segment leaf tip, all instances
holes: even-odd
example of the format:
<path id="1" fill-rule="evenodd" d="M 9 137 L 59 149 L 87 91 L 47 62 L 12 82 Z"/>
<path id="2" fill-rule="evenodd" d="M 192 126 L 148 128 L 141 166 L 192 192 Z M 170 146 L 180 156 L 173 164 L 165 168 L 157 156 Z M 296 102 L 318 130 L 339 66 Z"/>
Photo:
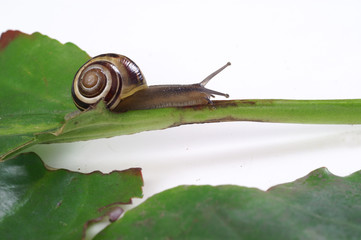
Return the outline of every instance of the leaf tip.
<path id="1" fill-rule="evenodd" d="M 7 31 L 2 33 L 0 37 L 0 50 L 3 50 L 6 46 L 20 35 L 22 35 L 29 36 L 29 35 L 22 32 L 18 30 L 9 30 Z"/>
<path id="2" fill-rule="evenodd" d="M 304 177 L 299 179 L 308 179 L 312 178 L 313 179 L 317 178 L 320 179 L 332 177 L 335 177 L 335 175 L 331 173 L 328 169 L 329 168 L 323 167 L 321 167 L 312 171 Z"/>

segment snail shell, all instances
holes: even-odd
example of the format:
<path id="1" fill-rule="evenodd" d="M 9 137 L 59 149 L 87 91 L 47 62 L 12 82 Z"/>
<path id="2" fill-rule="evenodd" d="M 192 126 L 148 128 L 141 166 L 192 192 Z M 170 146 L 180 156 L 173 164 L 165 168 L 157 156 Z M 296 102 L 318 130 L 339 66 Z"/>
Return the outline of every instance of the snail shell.
<path id="1" fill-rule="evenodd" d="M 72 94 L 75 105 L 81 110 L 84 110 L 97 103 L 102 99 L 107 103 L 107 107 L 112 110 L 117 106 L 122 99 L 143 88 L 147 88 L 147 83 L 139 67 L 131 60 L 125 56 L 114 54 L 103 54 L 91 59 L 82 66 L 75 75 L 72 88 Z"/>
<path id="2" fill-rule="evenodd" d="M 74 103 L 80 110 L 84 110 L 96 104 L 102 99 L 111 111 L 118 112 L 122 112 L 130 110 L 171 107 L 190 106 L 207 104 L 211 103 L 210 97 L 216 95 L 229 96 L 226 94 L 211 90 L 204 87 L 211 79 L 230 64 L 229 62 L 221 68 L 210 75 L 200 83 L 187 85 L 160 85 L 148 86 L 144 76 L 138 66 L 131 60 L 128 57 L 116 54 L 104 54 L 93 58 L 88 61 L 79 69 L 74 78 L 72 88 L 72 94 Z"/>

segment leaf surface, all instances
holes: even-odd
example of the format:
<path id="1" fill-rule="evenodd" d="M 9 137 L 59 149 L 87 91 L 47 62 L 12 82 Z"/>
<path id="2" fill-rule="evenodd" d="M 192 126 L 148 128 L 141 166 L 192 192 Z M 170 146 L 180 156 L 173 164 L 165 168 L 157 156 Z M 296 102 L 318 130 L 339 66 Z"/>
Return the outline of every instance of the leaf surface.
<path id="1" fill-rule="evenodd" d="M 2 34 L 0 41 L 0 98 L 0 161 L 13 156 L 25 148 L 38 143 L 68 142 L 116 136 L 136 133 L 144 131 L 169 128 L 186 124 L 233 121 L 247 121 L 324 124 L 361 124 L 361 99 L 337 100 L 292 100 L 262 99 L 215 101 L 211 105 L 131 111 L 122 114 L 109 112 L 102 101 L 93 109 L 80 113 L 73 104 L 70 90 L 73 78 L 78 69 L 90 58 L 87 54 L 72 43 L 61 44 L 57 41 L 39 33 L 29 35 L 16 31 L 9 31 Z"/>
<path id="2" fill-rule="evenodd" d="M 73 77 L 78 68 L 86 61 L 90 58 L 86 53 L 71 43 L 62 44 L 57 41 L 39 33 L 29 35 L 16 31 L 9 31 L 1 34 L 0 45 L 0 86 L 2 90 L 0 94 L 0 156 L 17 151 L 19 147 L 29 146 L 36 143 L 35 134 L 51 130 L 60 128 L 65 121 L 64 116 L 68 113 L 76 110 L 71 97 L 70 88 Z"/>
<path id="3" fill-rule="evenodd" d="M 276 186 L 265 192 L 257 189 L 229 185 L 223 186 L 180 186 L 155 195 L 137 207 L 125 213 L 124 217 L 102 231 L 95 239 L 116 239 L 358 239 L 361 235 L 361 171 L 343 178 L 332 175 L 327 169 L 322 168 L 312 172 L 305 177 L 289 183 Z"/>
<path id="4" fill-rule="evenodd" d="M 132 197 L 142 197 L 142 190 L 143 182 L 140 169 L 131 169 L 123 171 L 115 171 L 109 174 L 104 174 L 97 172 L 86 174 L 77 173 L 66 170 L 58 170 L 52 171 L 45 168 L 40 158 L 34 153 L 20 154 L 11 160 L 0 163 L 0 235 L 2 239 L 80 239 L 89 224 L 121 212 L 119 204 L 130 203 Z"/>

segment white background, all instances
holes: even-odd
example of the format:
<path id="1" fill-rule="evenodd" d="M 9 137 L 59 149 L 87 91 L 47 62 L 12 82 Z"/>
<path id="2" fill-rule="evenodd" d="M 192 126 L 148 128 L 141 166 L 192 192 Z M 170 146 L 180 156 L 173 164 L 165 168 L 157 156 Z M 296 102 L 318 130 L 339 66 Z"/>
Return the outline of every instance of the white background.
<path id="1" fill-rule="evenodd" d="M 27 33 L 38 31 L 62 42 L 73 42 L 93 56 L 103 53 L 112 52 L 128 56 L 138 64 L 147 78 L 148 84 L 174 84 L 198 82 L 228 61 L 233 62 L 231 66 L 209 83 L 208 88 L 229 93 L 232 99 L 262 98 L 317 99 L 361 98 L 361 1 L 175 1 L 12 1 L 0 3 L 0 30 L 17 29 Z M 145 132 L 134 135 L 67 144 L 40 145 L 32 148 L 52 167 L 66 168 L 84 172 L 99 170 L 106 172 L 141 166 L 145 183 L 144 190 L 145 197 L 180 184 L 234 184 L 259 188 L 265 190 L 276 184 L 292 181 L 319 167 L 327 167 L 332 173 L 344 176 L 361 169 L 361 126 L 339 125 L 309 125 L 239 122 L 180 126 L 166 130 Z M 69 89 L 73 80 L 69 78 Z"/>

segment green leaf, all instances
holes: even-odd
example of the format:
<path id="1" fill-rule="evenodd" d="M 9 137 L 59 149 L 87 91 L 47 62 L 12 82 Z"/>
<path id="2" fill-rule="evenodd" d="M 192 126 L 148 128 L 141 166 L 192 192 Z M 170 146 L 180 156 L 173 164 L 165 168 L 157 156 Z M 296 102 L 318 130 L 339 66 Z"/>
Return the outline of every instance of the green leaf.
<path id="1" fill-rule="evenodd" d="M 95 239 L 214 239 L 359 239 L 361 235 L 361 171 L 344 178 L 335 176 L 328 172 L 326 168 L 321 168 L 294 182 L 276 186 L 265 192 L 257 189 L 235 186 L 180 186 L 160 193 L 148 199 L 142 204 L 126 213 L 123 218 L 103 230 Z"/>
<path id="2" fill-rule="evenodd" d="M 141 197 L 143 183 L 140 169 L 131 169 L 124 171 L 115 171 L 109 174 L 103 174 L 99 172 L 94 172 L 90 174 L 84 174 L 61 170 L 51 171 L 46 169 L 38 156 L 34 153 L 22 154 L 11 160 L 0 163 L 0 239 L 80 239 L 89 223 L 100 220 L 109 215 L 119 213 L 119 203 L 130 203 L 132 197 Z"/>
<path id="3" fill-rule="evenodd" d="M 251 121 L 297 123 L 338 124 L 361 124 L 361 99 L 339 100 L 272 100 L 268 99 L 220 101 L 214 101 L 212 105 L 132 111 L 120 114 L 109 112 L 102 102 L 93 109 L 80 113 L 72 102 L 70 90 L 73 78 L 78 68 L 90 58 L 86 53 L 71 43 L 62 44 L 57 41 L 39 33 L 29 35 L 16 31 L 9 31 L 2 34 L 0 41 L 0 98 L 0 161 L 10 157 L 29 146 L 39 143 L 68 142 L 108 137 L 179 126 L 184 124 L 231 121 Z"/>
<path id="4" fill-rule="evenodd" d="M 234 121 L 251 121 L 272 122 L 295 123 L 339 124 L 356 124 L 361 123 L 361 99 L 339 100 L 259 100 L 246 100 L 214 101 L 212 105 L 208 105 L 191 107 L 168 108 L 145 110 L 131 111 L 119 114 L 108 111 L 102 102 L 94 109 L 90 111 L 84 112 L 69 120 L 64 124 L 62 128 L 55 132 L 42 134 L 37 136 L 37 140 L 41 143 L 70 142 L 75 141 L 109 137 L 120 135 L 131 134 L 143 131 L 162 129 L 179 126 L 186 124 Z"/>
<path id="5" fill-rule="evenodd" d="M 64 116 L 68 113 L 76 110 L 71 98 L 70 89 L 72 79 L 77 70 L 90 57 L 72 43 L 62 44 L 39 33 L 29 35 L 16 31 L 9 31 L 2 34 L 0 41 L 0 86 L 2 90 L 0 94 L 0 156 L 20 150 L 24 146 L 29 146 L 36 143 L 35 134 L 42 132 L 60 128 L 64 122 Z"/>

